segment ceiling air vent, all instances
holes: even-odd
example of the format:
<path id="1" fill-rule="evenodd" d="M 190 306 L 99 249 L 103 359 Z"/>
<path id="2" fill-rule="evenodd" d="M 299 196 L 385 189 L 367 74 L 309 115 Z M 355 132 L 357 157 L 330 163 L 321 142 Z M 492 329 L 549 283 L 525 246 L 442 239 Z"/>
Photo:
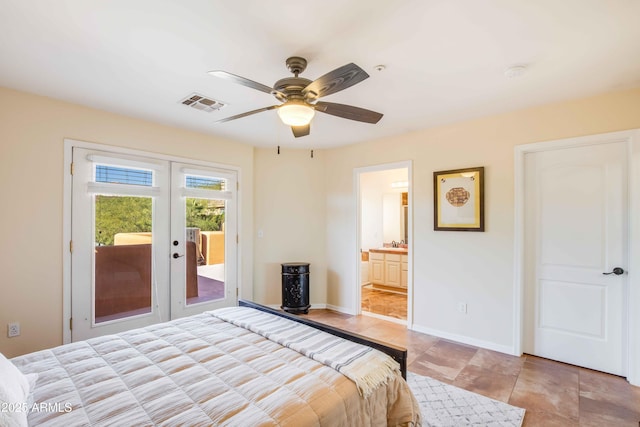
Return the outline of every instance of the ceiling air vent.
<path id="1" fill-rule="evenodd" d="M 221 102 L 204 96 L 196 93 L 194 93 L 179 101 L 184 105 L 191 107 L 195 109 L 207 112 L 213 112 L 219 110 L 227 104 Z"/>

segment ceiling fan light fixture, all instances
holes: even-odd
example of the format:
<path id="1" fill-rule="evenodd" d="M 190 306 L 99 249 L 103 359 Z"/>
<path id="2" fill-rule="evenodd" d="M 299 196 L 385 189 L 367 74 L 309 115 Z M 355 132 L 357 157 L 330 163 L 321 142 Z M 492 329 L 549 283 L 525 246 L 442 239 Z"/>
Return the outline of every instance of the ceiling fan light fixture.
<path id="1" fill-rule="evenodd" d="M 309 124 L 315 114 L 314 108 L 304 103 L 289 101 L 278 108 L 277 113 L 284 124 L 291 126 L 304 126 Z"/>

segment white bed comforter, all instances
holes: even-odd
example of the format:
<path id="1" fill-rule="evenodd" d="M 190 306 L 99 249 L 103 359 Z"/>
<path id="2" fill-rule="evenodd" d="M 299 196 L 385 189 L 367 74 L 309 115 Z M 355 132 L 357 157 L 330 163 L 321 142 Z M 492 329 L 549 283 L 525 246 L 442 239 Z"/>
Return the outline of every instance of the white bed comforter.
<path id="1" fill-rule="evenodd" d="M 359 426 L 412 425 L 419 421 L 419 409 L 405 381 L 398 374 L 366 398 L 361 397 L 354 383 L 333 369 L 247 330 L 228 323 L 207 313 L 153 326 L 66 345 L 14 358 L 12 362 L 24 373 L 38 373 L 38 379 L 33 394 L 34 408 L 43 408 L 29 413 L 29 424 L 33 426 L 187 426 L 225 425 L 230 426 Z"/>

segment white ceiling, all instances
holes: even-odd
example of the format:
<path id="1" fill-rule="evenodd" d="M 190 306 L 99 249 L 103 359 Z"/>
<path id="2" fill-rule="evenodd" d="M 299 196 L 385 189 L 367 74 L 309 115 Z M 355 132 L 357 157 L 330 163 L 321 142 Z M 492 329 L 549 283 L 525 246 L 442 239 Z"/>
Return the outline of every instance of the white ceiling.
<path id="1" fill-rule="evenodd" d="M 285 0 L 36 0 L 4 1 L 0 8 L 0 85 L 114 112 L 238 140 L 260 146 L 333 147 L 547 103 L 640 86 L 640 0 L 327 0 L 323 1 Z M 287 56 L 304 56 L 310 63 L 302 76 L 312 80 L 351 61 L 370 73 L 370 79 L 321 100 L 358 106 L 385 114 L 376 126 L 317 113 L 309 136 L 295 139 L 273 110 L 218 125 L 216 119 L 279 103 L 272 96 L 206 74 L 208 70 L 221 69 L 270 86 L 280 78 L 292 76 L 283 64 Z M 194 91 L 229 104 L 219 112 L 207 113 L 180 105 L 179 101 Z M 518 78 L 505 78 L 504 69 L 514 64 L 527 64 L 527 74 Z M 380 73 L 374 67 L 380 63 L 387 67 Z"/>

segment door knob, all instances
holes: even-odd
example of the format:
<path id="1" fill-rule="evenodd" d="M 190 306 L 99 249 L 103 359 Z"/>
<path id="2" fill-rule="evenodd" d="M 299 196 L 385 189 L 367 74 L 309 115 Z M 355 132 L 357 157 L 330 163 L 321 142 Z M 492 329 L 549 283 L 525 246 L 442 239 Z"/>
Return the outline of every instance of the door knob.
<path id="1" fill-rule="evenodd" d="M 179 258 L 180 257 L 184 256 L 185 255 L 180 255 L 177 253 L 173 253 L 172 257 L 175 259 Z"/>
<path id="2" fill-rule="evenodd" d="M 619 267 L 615 267 L 612 272 L 602 273 L 604 275 L 609 275 L 613 274 L 617 275 L 621 275 L 624 273 L 624 269 Z"/>

